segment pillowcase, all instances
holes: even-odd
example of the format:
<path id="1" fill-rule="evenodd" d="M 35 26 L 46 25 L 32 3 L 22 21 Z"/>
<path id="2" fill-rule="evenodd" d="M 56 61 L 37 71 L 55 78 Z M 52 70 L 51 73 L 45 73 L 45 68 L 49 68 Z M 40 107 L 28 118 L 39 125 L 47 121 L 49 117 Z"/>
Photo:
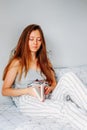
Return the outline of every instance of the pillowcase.
<path id="1" fill-rule="evenodd" d="M 54 69 L 56 73 L 57 79 L 58 80 L 62 77 L 60 76 L 64 76 L 62 75 L 68 72 L 71 71 L 76 74 L 79 79 L 84 83 L 84 86 L 85 84 L 87 88 L 87 65 L 80 65 L 82 66 L 70 67 L 58 67 L 54 68 Z"/>

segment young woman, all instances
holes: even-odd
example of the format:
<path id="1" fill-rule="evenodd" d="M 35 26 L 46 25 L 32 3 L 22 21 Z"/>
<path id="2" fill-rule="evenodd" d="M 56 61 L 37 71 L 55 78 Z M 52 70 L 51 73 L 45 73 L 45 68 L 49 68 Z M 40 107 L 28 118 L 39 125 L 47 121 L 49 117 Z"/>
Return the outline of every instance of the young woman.
<path id="1" fill-rule="evenodd" d="M 82 130 L 86 130 L 87 128 L 86 122 L 87 120 L 87 112 L 86 114 L 87 108 L 87 96 L 85 92 L 87 92 L 86 88 L 82 83 L 77 77 L 76 75 L 71 72 L 68 73 L 63 76 L 57 84 L 56 81 L 55 77 L 55 73 L 49 59 L 48 60 L 46 49 L 46 45 L 44 35 L 42 30 L 40 26 L 35 24 L 31 25 L 27 26 L 23 31 L 20 37 L 14 54 L 11 58 L 4 71 L 3 78 L 4 82 L 3 83 L 2 90 L 2 94 L 5 96 L 11 96 L 16 105 L 19 109 L 20 111 L 26 115 L 33 116 L 52 116 L 56 117 L 60 121 L 68 122 L 72 122 L 74 126 L 75 125 Z M 50 95 L 44 102 L 40 102 L 37 97 L 31 86 L 32 82 L 37 81 L 44 81 L 48 83 L 49 84 L 45 86 L 45 95 Z"/>

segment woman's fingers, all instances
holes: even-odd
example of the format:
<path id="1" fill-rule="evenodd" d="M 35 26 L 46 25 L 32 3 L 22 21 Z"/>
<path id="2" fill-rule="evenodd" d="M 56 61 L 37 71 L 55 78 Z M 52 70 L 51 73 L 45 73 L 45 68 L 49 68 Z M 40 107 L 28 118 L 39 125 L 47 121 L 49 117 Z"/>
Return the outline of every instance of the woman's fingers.
<path id="1" fill-rule="evenodd" d="M 51 87 L 45 87 L 45 95 L 49 94 L 52 90 Z"/>

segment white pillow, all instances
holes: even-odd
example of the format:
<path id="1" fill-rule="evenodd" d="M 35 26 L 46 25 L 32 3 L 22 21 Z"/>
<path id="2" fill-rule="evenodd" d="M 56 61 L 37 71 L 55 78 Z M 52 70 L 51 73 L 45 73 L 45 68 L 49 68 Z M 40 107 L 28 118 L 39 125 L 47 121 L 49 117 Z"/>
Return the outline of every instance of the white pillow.
<path id="1" fill-rule="evenodd" d="M 70 71 L 74 72 L 83 83 L 87 86 L 87 65 L 81 65 L 83 66 L 71 67 L 61 67 L 55 68 L 56 75 L 58 80 L 59 80 L 61 76 L 65 73 L 69 72 Z"/>

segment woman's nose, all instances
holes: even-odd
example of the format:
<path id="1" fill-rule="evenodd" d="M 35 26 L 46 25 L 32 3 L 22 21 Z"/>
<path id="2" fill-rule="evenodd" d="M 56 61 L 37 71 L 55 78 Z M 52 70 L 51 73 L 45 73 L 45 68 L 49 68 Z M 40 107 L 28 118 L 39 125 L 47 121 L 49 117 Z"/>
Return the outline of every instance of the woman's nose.
<path id="1" fill-rule="evenodd" d="M 34 44 L 37 44 L 37 39 L 34 39 Z"/>

